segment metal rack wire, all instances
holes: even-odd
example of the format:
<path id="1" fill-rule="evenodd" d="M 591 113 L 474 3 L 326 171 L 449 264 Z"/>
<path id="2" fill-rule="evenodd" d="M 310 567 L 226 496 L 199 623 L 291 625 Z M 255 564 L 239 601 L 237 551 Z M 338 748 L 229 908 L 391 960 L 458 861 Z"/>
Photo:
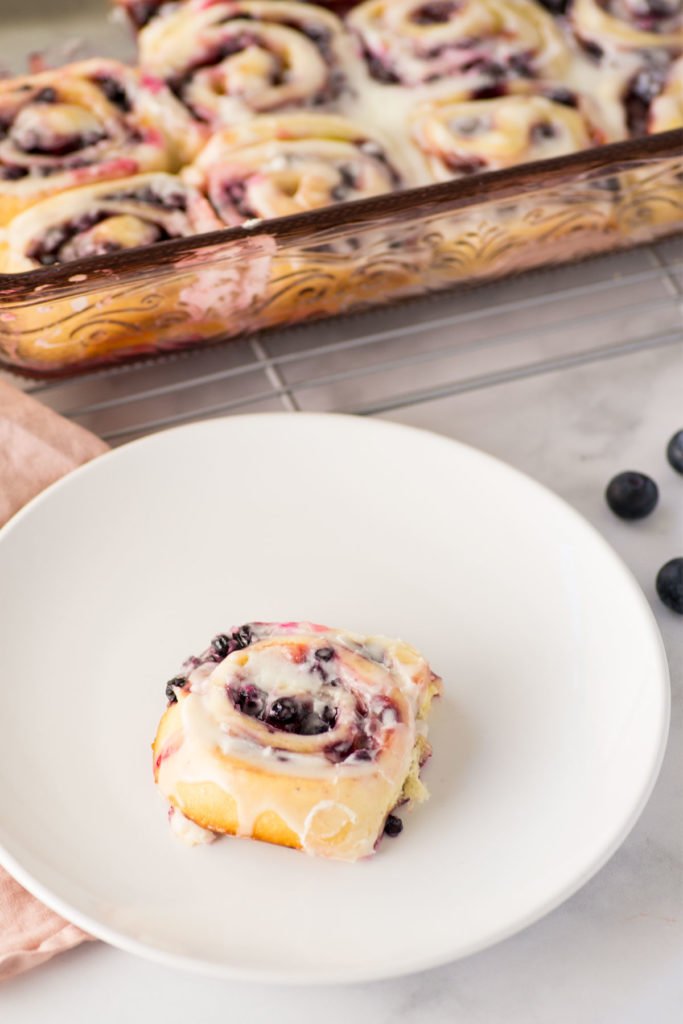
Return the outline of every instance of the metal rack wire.
<path id="1" fill-rule="evenodd" d="M 159 361 L 102 371 L 68 382 L 24 383 L 25 389 L 115 445 L 152 431 L 202 418 L 244 411 L 321 409 L 371 415 L 593 362 L 618 358 L 639 351 L 683 344 L 683 241 L 675 240 L 571 267 L 550 269 L 467 292 L 437 295 L 386 310 L 354 314 L 336 321 L 300 326 L 198 352 L 179 353 Z"/>

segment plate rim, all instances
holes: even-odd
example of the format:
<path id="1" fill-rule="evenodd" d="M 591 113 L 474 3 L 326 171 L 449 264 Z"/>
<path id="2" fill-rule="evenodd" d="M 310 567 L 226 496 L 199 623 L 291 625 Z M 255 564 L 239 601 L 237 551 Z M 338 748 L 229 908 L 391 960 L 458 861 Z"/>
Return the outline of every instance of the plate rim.
<path id="1" fill-rule="evenodd" d="M 642 815 L 657 782 L 667 748 L 671 713 L 670 673 L 666 651 L 653 610 L 633 573 L 598 529 L 566 500 L 525 472 L 487 452 L 436 431 L 384 419 L 363 417 L 353 414 L 297 411 L 294 416 L 311 421 L 331 421 L 362 423 L 374 430 L 427 436 L 433 441 L 459 449 L 539 492 L 592 537 L 613 567 L 619 571 L 641 611 L 659 666 L 657 678 L 650 681 L 658 690 L 659 716 L 656 745 L 639 791 L 620 828 L 581 872 L 553 895 L 506 925 L 473 942 L 440 953 L 404 958 L 384 967 L 348 967 L 298 971 L 241 967 L 168 951 L 125 934 L 77 909 L 52 891 L 19 863 L 0 840 L 0 864 L 28 891 L 51 909 L 92 936 L 114 947 L 171 968 L 187 970 L 202 976 L 256 983 L 286 986 L 352 984 L 391 979 L 432 969 L 461 960 L 496 945 L 526 929 L 556 909 L 582 888 L 604 867 L 625 841 Z M 292 412 L 273 411 L 214 417 L 179 425 L 142 436 L 103 453 L 77 467 L 49 485 L 31 499 L 0 528 L 0 544 L 4 544 L 15 528 L 55 492 L 71 486 L 73 479 L 99 470 L 95 468 L 125 455 L 131 448 L 153 446 L 172 434 L 205 431 L 233 422 L 276 420 L 292 421 Z"/>

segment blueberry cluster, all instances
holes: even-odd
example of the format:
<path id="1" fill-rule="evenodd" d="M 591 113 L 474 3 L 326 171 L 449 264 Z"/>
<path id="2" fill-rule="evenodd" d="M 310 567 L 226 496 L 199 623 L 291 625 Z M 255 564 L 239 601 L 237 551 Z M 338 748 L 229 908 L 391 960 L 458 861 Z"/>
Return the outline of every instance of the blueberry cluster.
<path id="1" fill-rule="evenodd" d="M 631 521 L 641 519 L 653 512 L 659 500 L 659 490 L 655 481 L 645 474 L 634 471 L 626 471 L 615 476 L 608 485 L 605 495 L 608 506 L 620 518 Z M 678 614 L 683 614 L 683 557 L 675 557 L 666 563 L 658 572 L 655 585 L 659 597 L 666 606 Z M 669 441 L 666 451 L 668 462 L 676 472 L 683 474 L 683 430 L 679 430 Z"/>
<path id="2" fill-rule="evenodd" d="M 221 662 L 234 651 L 243 649 L 253 643 L 253 635 L 250 625 L 244 625 L 227 634 L 218 634 L 213 638 L 209 647 L 201 656 L 189 658 L 182 667 L 187 673 L 177 675 L 166 684 L 165 693 L 169 703 L 175 703 L 177 699 L 176 690 L 185 688 L 187 684 L 189 673 L 206 662 Z"/>
<path id="3" fill-rule="evenodd" d="M 248 647 L 253 641 L 253 636 L 250 626 L 246 625 L 240 627 L 229 634 L 220 634 L 214 637 L 211 643 L 211 649 L 217 657 L 214 657 L 213 660 L 221 661 L 234 652 Z"/>
<path id="4" fill-rule="evenodd" d="M 308 697 L 281 697 L 269 702 L 267 693 L 255 685 L 247 684 L 235 689 L 229 689 L 229 695 L 235 707 L 248 716 L 263 722 L 272 729 L 304 736 L 317 735 L 330 731 L 335 725 L 337 712 L 333 705 L 326 704 L 321 713 L 315 712 L 312 699 Z"/>

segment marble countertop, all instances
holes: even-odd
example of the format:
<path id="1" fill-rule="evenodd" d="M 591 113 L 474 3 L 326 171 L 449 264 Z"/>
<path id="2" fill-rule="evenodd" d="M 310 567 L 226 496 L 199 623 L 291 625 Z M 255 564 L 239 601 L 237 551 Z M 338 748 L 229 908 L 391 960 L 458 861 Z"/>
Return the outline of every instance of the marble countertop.
<path id="1" fill-rule="evenodd" d="M 683 350 L 670 346 L 622 353 L 617 357 L 415 404 L 386 417 L 436 431 L 489 451 L 538 479 L 570 502 L 603 533 L 636 575 L 655 612 L 670 659 L 673 707 L 670 741 L 659 781 L 642 817 L 619 851 L 589 884 L 545 919 L 494 948 L 444 968 L 394 981 L 332 989 L 284 989 L 216 981 L 178 973 L 93 942 L 5 985 L 0 996 L 2 1018 L 15 1024 L 96 1021 L 100 1024 L 137 1024 L 155 1017 L 169 1024 L 190 1019 L 205 1024 L 233 1019 L 241 1024 L 271 1020 L 286 1024 L 306 1019 L 342 1024 L 354 1019 L 409 1024 L 551 1024 L 674 1024 L 683 1002 L 683 621 L 660 604 L 653 589 L 656 571 L 669 558 L 683 554 L 683 480 L 666 463 L 664 452 L 668 438 L 683 425 Z M 660 483 L 661 501 L 655 514 L 639 524 L 627 524 L 610 515 L 602 497 L 607 480 L 618 471 L 633 468 L 648 472 Z"/>

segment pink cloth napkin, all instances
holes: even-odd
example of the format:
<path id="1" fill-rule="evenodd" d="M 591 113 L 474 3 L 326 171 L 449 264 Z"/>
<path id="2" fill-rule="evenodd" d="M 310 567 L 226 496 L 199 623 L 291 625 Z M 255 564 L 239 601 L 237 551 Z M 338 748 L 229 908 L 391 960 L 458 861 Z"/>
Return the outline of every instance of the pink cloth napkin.
<path id="1" fill-rule="evenodd" d="M 103 442 L 83 429 L 70 423 L 38 402 L 0 380 L 0 526 L 37 493 L 72 469 L 107 450 Z M 47 908 L 0 867 L 0 980 L 35 966 L 91 937 Z"/>

